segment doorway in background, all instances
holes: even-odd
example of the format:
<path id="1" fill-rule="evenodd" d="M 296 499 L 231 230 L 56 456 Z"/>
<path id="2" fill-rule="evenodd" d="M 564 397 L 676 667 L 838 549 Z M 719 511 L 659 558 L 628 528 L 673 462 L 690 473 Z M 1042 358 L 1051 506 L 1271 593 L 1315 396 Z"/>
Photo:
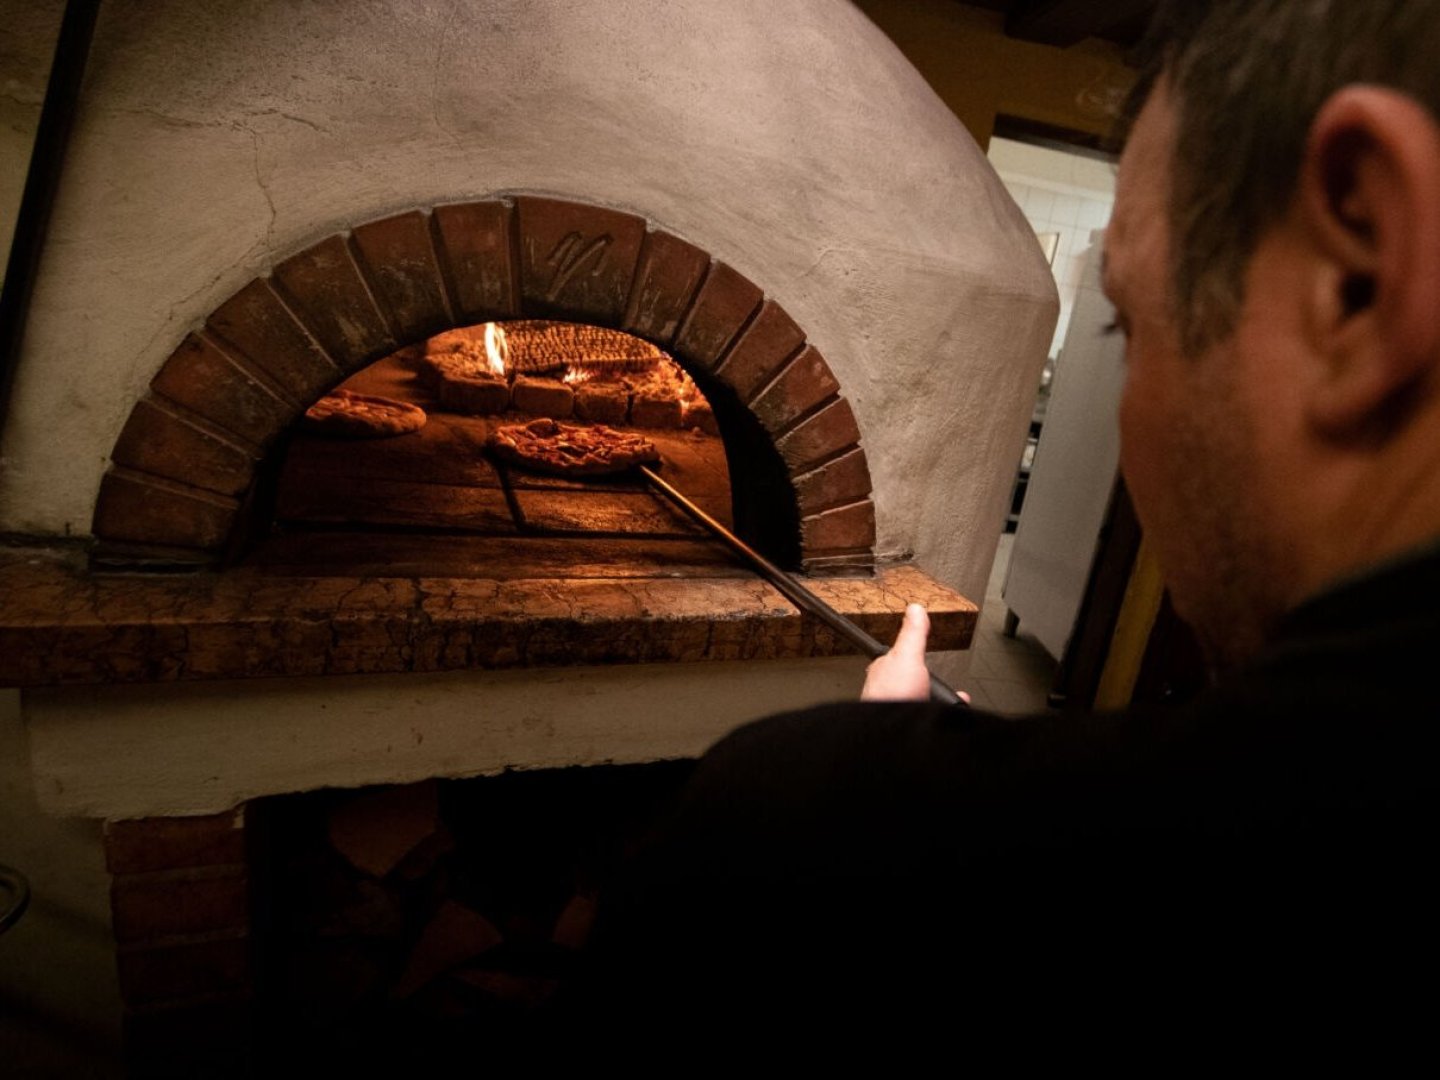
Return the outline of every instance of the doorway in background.
<path id="1" fill-rule="evenodd" d="M 1053 272 L 1062 306 L 1034 404 L 1028 437 L 1016 474 L 1005 533 L 1018 531 L 1027 495 L 1032 492 L 1031 475 L 1051 404 L 1057 373 L 1064 364 L 1071 331 L 1087 339 L 1095 335 L 1092 313 L 1097 274 L 1093 262 L 1113 205 L 1115 159 L 1092 137 L 1001 115 L 987 151 L 991 164 L 1029 221 Z M 1036 635 L 1004 600 L 1013 552 L 1024 547 L 1019 538 L 1005 535 L 998 546 L 975 655 L 972 678 L 977 684 L 1003 675 L 1012 685 L 988 696 L 1025 704 L 1028 710 L 1042 705 L 1055 679 L 1057 661 L 1065 646 L 1053 633 Z M 1028 583 L 1022 591 L 1032 596 L 1053 594 L 1056 602 L 1083 589 L 1083 578 L 1073 586 Z M 1113 480 L 1114 464 L 1105 452 L 1094 466 L 1107 490 Z M 1065 382 L 1088 383 L 1082 362 Z M 1053 517 L 1056 507 L 1039 506 L 1031 514 Z M 1084 299 L 1085 318 L 1075 322 L 1076 302 Z M 1072 542 L 1090 550 L 1092 537 L 1076 537 Z M 985 629 L 997 637 L 981 641 Z M 1012 711 L 997 701 L 998 711 Z M 1043 483 L 1036 498 L 1044 499 Z"/>

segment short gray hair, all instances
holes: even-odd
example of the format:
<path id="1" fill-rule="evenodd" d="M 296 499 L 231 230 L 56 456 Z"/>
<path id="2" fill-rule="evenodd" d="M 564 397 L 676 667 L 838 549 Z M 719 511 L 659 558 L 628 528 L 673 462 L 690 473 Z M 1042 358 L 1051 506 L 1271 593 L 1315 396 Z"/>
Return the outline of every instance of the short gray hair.
<path id="1" fill-rule="evenodd" d="M 1142 73 L 1125 112 L 1131 121 L 1162 74 L 1176 105 L 1178 122 L 1169 207 L 1172 244 L 1171 267 L 1182 348 L 1194 354 L 1231 334 L 1242 301 L 1245 271 L 1259 238 L 1289 208 L 1310 125 L 1323 103 L 1338 89 L 1352 83 L 1376 83 L 1403 90 L 1440 117 L 1440 0 L 1172 0 L 1161 4 L 1143 52 Z"/>

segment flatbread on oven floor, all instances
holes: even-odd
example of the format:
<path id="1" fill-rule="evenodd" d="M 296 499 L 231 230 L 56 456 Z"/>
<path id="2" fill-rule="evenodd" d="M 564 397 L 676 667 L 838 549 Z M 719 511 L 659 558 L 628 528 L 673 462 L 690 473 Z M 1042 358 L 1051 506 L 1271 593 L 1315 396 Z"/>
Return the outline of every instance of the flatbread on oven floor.
<path id="1" fill-rule="evenodd" d="M 644 436 L 617 431 L 601 424 L 586 425 L 568 424 L 541 417 L 528 423 L 498 427 L 489 434 L 487 444 L 495 454 L 505 460 L 529 469 L 561 476 L 599 475 L 620 472 L 638 465 L 659 461 L 660 455 L 655 443 Z"/>
<path id="2" fill-rule="evenodd" d="M 373 438 L 388 437 L 416 431 L 425 425 L 427 417 L 423 409 L 402 401 L 340 389 L 324 395 L 304 413 L 304 428 L 318 433 L 343 438 Z"/>

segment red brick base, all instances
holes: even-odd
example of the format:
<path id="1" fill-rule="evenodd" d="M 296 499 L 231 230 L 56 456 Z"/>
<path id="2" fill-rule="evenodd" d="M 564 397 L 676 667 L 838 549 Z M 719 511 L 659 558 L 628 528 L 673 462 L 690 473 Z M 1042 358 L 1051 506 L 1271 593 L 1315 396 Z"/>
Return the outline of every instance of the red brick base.
<path id="1" fill-rule="evenodd" d="M 131 1072 L 138 1076 L 242 1076 L 252 1047 L 252 1005 L 254 994 L 253 919 L 245 808 L 236 811 L 205 817 L 110 821 L 105 826 L 106 862 L 112 875 L 112 909 L 120 988 L 123 1002 L 126 1054 Z"/>

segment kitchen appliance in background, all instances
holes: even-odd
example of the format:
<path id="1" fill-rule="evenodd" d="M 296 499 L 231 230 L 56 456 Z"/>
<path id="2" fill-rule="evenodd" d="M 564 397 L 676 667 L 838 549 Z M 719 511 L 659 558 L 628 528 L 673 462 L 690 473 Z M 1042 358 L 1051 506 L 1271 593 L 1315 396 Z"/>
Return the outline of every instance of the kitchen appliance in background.
<path id="1" fill-rule="evenodd" d="M 1028 486 L 1038 442 L 1043 426 L 1055 369 L 1055 357 L 1049 357 L 1042 371 L 1040 386 L 1035 401 L 1026 441 L 1012 490 L 1011 503 L 1005 526 L 1005 533 L 1015 533 L 1018 524 Z"/>
<path id="2" fill-rule="evenodd" d="M 1002 593 L 1007 610 L 1006 629 L 1012 635 L 1021 623 L 1057 660 L 1063 654 L 1079 609 L 1118 466 L 1118 405 L 1124 378 L 1122 338 L 1103 333 L 1114 312 L 1100 288 L 1099 269 L 1104 230 L 1093 231 L 1069 331 L 1057 362 L 1019 518 L 1010 563 Z"/>
<path id="3" fill-rule="evenodd" d="M 1052 355 L 1047 360 L 1043 370 L 1025 446 L 1012 490 L 1011 502 L 1005 525 L 1005 533 L 1013 533 L 1016 529 L 1027 489 L 1035 451 L 1042 426 L 1056 359 Z M 1039 242 L 1047 262 L 1053 269 L 1056 255 L 1059 249 L 1061 236 L 1058 232 L 1037 232 L 1036 237 Z"/>

